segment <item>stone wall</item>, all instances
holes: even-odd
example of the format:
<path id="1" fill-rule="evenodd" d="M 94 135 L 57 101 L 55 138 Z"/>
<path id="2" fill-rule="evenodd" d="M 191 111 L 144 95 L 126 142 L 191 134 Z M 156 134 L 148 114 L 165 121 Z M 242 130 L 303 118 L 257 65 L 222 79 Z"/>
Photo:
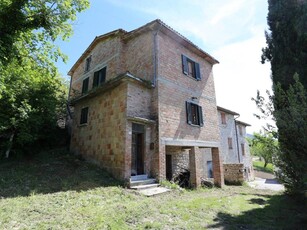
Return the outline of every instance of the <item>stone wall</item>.
<path id="1" fill-rule="evenodd" d="M 189 153 L 188 149 L 182 149 L 181 147 L 177 146 L 166 146 L 166 154 L 172 156 L 172 170 L 173 178 L 177 176 L 182 172 L 184 172 L 185 169 L 190 170 L 189 161 Z"/>
<path id="2" fill-rule="evenodd" d="M 243 182 L 244 180 L 244 165 L 242 164 L 223 164 L 224 170 L 224 179 L 226 184 L 239 184 Z"/>
<path id="3" fill-rule="evenodd" d="M 100 94 L 93 98 L 83 100 L 76 104 L 73 120 L 71 142 L 70 148 L 73 153 L 77 154 L 81 154 L 87 158 L 97 161 L 100 165 L 106 169 L 116 177 L 120 179 L 124 178 L 125 149 L 126 125 L 126 104 L 127 84 L 122 84 L 111 91 L 108 91 Z M 87 124 L 80 125 L 81 108 L 88 107 L 89 109 L 88 120 Z"/>

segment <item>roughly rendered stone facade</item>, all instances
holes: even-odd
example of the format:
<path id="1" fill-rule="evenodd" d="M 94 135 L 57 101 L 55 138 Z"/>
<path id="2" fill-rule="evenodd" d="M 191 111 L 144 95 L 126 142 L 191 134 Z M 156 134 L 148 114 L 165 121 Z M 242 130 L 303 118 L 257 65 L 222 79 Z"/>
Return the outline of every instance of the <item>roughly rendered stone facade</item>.
<path id="1" fill-rule="evenodd" d="M 239 114 L 230 110 L 218 106 L 218 112 L 220 132 L 221 143 L 221 147 L 220 149 L 223 160 L 224 166 L 224 170 L 225 180 L 230 178 L 230 181 L 235 181 L 234 175 L 238 175 L 237 181 L 240 182 L 242 178 L 247 181 L 254 180 L 254 174 L 253 170 L 252 159 L 248 143 L 246 139 L 246 127 L 250 125 L 246 123 L 236 120 L 239 116 Z M 235 169 L 239 174 L 234 173 Z M 243 166 L 243 171 L 241 168 L 241 163 Z M 234 165 L 237 164 L 237 166 Z"/>
<path id="2" fill-rule="evenodd" d="M 71 151 L 77 154 L 81 154 L 87 158 L 94 160 L 110 172 L 117 178 L 127 181 L 132 175 L 147 174 L 160 180 L 165 180 L 168 174 L 172 177 L 180 172 L 179 165 L 186 167 L 191 171 L 191 184 L 195 187 L 200 186 L 200 178 L 208 176 L 207 162 L 212 160 L 212 166 L 214 181 L 218 186 L 223 186 L 224 181 L 223 176 L 222 161 L 219 150 L 220 144 L 219 126 L 212 68 L 218 61 L 159 20 L 156 20 L 128 33 L 121 29 L 95 38 L 71 69 L 69 73 L 71 77 L 70 100 L 73 109 L 72 124 Z"/>

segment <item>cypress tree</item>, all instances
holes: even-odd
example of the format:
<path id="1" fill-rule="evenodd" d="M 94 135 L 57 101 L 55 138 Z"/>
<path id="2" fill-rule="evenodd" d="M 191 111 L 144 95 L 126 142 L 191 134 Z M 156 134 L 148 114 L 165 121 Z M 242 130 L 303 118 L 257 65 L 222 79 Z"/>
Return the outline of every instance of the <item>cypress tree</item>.
<path id="1" fill-rule="evenodd" d="M 263 49 L 262 62 L 269 61 L 271 65 L 273 88 L 273 98 L 274 110 L 273 115 L 275 119 L 278 130 L 278 137 L 280 145 L 280 152 L 276 160 L 277 165 L 280 169 L 279 173 L 279 177 L 285 185 L 288 192 L 292 194 L 300 193 L 306 191 L 307 173 L 307 103 L 306 95 L 307 89 L 307 0 L 268 0 L 269 6 L 269 10 L 267 19 L 269 27 L 269 32 L 265 32 L 267 47 Z"/>

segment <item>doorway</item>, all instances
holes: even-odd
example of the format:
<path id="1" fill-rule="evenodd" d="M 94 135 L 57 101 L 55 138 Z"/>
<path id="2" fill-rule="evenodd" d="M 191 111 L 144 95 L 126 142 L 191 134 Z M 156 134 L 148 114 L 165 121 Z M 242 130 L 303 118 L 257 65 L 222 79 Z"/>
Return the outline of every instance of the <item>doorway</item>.
<path id="1" fill-rule="evenodd" d="M 166 158 L 166 179 L 170 181 L 172 180 L 173 173 L 172 172 L 172 155 L 168 155 L 167 153 Z"/>
<path id="2" fill-rule="evenodd" d="M 139 175 L 144 174 L 144 140 L 145 142 L 144 135 L 144 125 L 133 123 L 132 126 L 132 143 L 131 162 L 131 176 Z"/>

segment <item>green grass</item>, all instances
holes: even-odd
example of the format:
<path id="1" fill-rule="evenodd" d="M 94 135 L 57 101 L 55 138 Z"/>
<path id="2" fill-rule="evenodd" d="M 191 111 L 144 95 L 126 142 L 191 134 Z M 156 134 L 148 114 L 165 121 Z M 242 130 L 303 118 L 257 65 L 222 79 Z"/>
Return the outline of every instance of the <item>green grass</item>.
<path id="1" fill-rule="evenodd" d="M 223 189 L 175 190 L 168 194 L 148 198 L 120 186 L 121 183 L 113 179 L 101 169 L 88 163 L 79 160 L 65 153 L 49 152 L 31 159 L 25 160 L 0 162 L 0 229 L 197 229 L 212 228 L 235 229 L 298 229 L 306 225 L 305 206 L 300 202 L 296 202 L 291 198 L 276 192 L 252 189 L 246 186 L 227 186 Z"/>
<path id="2" fill-rule="evenodd" d="M 274 173 L 273 169 L 273 165 L 270 163 L 269 162 L 265 168 L 264 166 L 264 162 L 262 161 L 253 161 L 253 165 L 254 169 L 260 171 L 270 173 L 274 174 L 272 173 Z"/>

